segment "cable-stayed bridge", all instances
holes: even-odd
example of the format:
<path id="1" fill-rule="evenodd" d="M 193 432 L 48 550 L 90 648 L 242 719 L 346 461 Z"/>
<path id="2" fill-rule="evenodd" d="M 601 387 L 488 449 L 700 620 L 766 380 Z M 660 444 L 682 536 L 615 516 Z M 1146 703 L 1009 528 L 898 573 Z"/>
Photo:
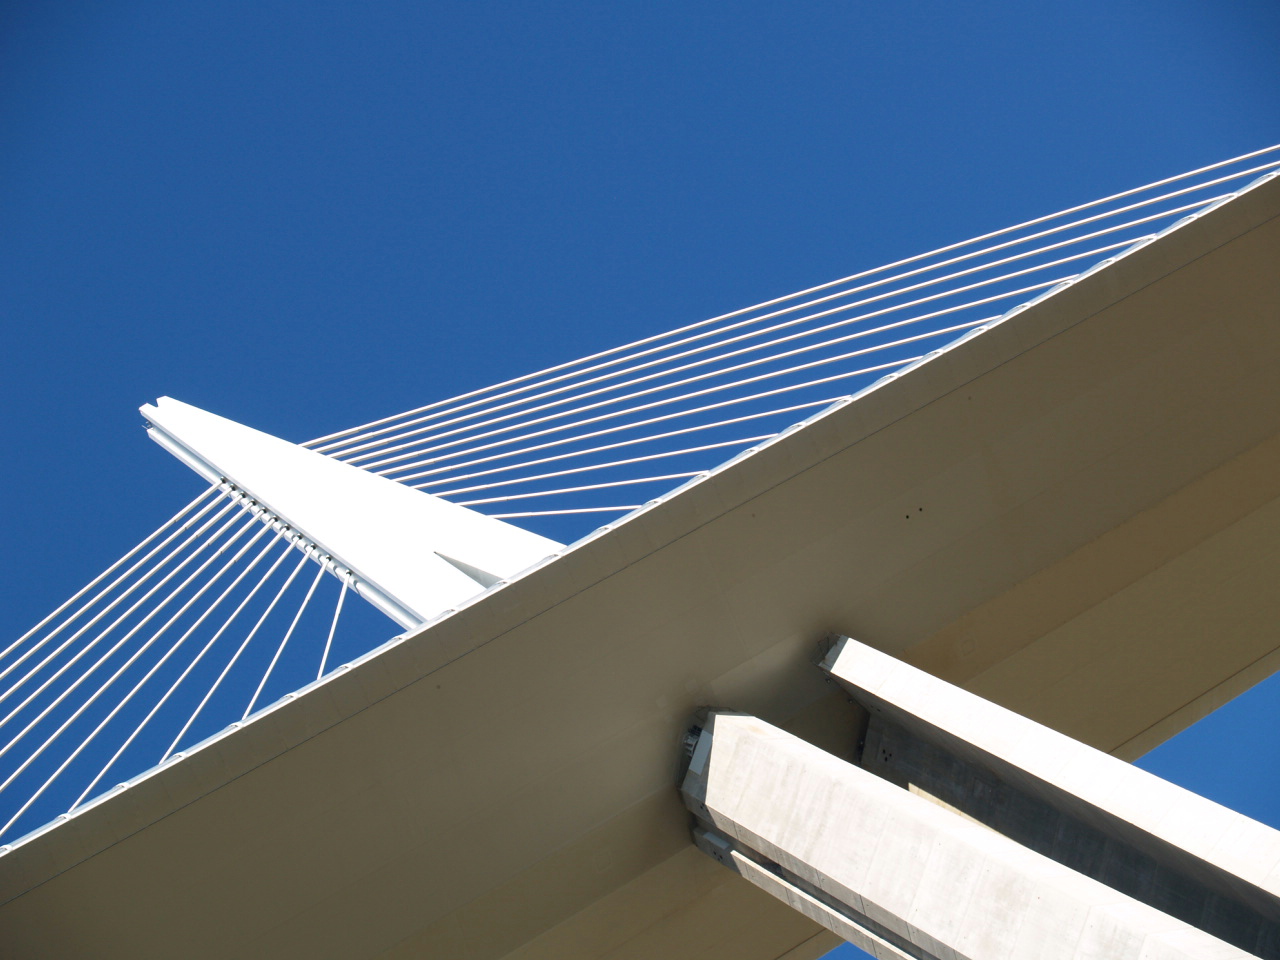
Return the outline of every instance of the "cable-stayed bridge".
<path id="1" fill-rule="evenodd" d="M 1081 691 L 1123 686 L 1141 661 L 1104 664 L 1047 694 L 1037 684 L 1069 662 L 1030 648 L 1035 614 L 985 611 L 995 647 L 978 673 L 961 662 L 984 644 L 964 618 L 988 604 L 1081 610 L 1103 605 L 1240 520 L 1224 518 L 1161 555 L 1112 559 L 1049 588 L 1050 571 L 1266 443 L 1274 410 L 1220 373 L 1242 352 L 1261 365 L 1271 358 L 1256 316 L 1276 316 L 1268 278 L 1240 250 L 1273 223 L 1280 148 L 1269 148 L 296 446 L 165 399 L 143 409 L 152 435 L 211 482 L 207 490 L 0 655 L 3 929 L 29 944 L 67 896 L 103 897 L 64 944 L 104 941 L 100 956 L 122 955 L 150 934 L 138 912 L 114 942 L 94 916 L 118 910 L 120 884 L 140 895 L 221 828 L 226 846 L 283 844 L 247 874 L 298 886 L 297 897 L 214 937 L 186 899 L 172 922 L 205 927 L 176 955 L 626 955 L 606 934 L 590 935 L 593 909 L 662 943 L 689 935 L 677 901 L 711 895 L 721 881 L 685 864 L 665 830 L 679 801 L 649 785 L 655 743 L 702 705 L 771 711 L 825 746 L 853 727 L 798 651 L 829 631 L 854 632 L 953 681 L 985 679 L 984 693 L 1103 749 L 1133 756 L 1197 717 L 1270 664 L 1264 638 L 1123 704 L 1079 710 Z M 800 916 L 782 918 L 735 892 L 722 905 L 736 957 L 830 945 Z M 423 886 L 383 917 L 318 923 L 315 942 L 296 939 L 298 917 L 319 917 L 353 871 L 372 889 Z M 277 855 L 382 827 L 389 834 L 357 844 L 370 852 L 401 842 L 426 850 L 412 868 L 385 851 L 364 865 L 281 869 Z M 644 616 L 674 635 L 702 637 L 707 646 L 623 651 Z M 278 821 L 288 806 L 348 775 L 368 785 L 314 798 L 291 845 Z M 415 803 L 452 839 L 406 839 L 401 820 Z M 514 753 L 492 739 L 525 723 L 542 737 Z M 547 697 L 607 736 L 597 741 L 553 716 Z M 505 814 L 472 823 L 461 797 L 490 812 L 503 805 L 490 793 L 507 791 Z M 973 383 L 977 406 L 930 423 Z M 386 759 L 353 770 L 333 761 L 346 750 Z M 1203 270 L 1195 297 L 1165 292 Z M 1163 332 L 1185 354 L 1157 362 Z M 424 700 L 406 727 L 402 690 Z M 1214 417 L 1233 418 L 1233 429 L 1194 430 Z M 435 765 L 406 773 L 396 755 Z M 523 679 L 536 706 L 510 698 Z M 725 587 L 751 554 L 756 566 Z"/>

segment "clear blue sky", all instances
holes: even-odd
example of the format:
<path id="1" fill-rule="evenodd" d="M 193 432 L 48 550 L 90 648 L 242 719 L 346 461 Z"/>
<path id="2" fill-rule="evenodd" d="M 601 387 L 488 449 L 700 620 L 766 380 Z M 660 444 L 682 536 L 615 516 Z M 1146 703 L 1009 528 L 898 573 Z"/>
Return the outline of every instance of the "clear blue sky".
<path id="1" fill-rule="evenodd" d="M 1028 3 L 303 3 L 67 2 L 6 4 L 0 17 L 0 313 L 4 323 L 0 399 L 8 416 L 0 525 L 5 549 L 0 634 L 18 634 L 197 492 L 196 480 L 143 436 L 135 407 L 164 393 L 299 440 L 1190 168 L 1280 141 L 1280 8 L 1272 0 Z M 1274 683 L 1152 759 L 1163 773 L 1277 824 L 1276 725 L 1280 701 Z"/>

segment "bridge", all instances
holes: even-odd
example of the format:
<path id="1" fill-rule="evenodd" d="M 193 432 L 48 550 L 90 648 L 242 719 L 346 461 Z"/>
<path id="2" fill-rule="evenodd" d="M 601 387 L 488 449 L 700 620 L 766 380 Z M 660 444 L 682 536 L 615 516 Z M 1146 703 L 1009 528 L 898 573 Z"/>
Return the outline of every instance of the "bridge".
<path id="1" fill-rule="evenodd" d="M 151 435 L 210 482 L 202 495 L 1 654 L 0 937 L 16 956 L 594 957 L 815 958 L 847 936 L 887 955 L 935 955 L 900 929 L 829 900 L 839 881 L 794 870 L 782 840 L 750 848 L 750 811 L 711 804 L 694 845 L 689 811 L 722 794 L 694 758 L 774 740 L 872 769 L 876 745 L 896 736 L 924 765 L 907 774 L 885 759 L 876 782 L 900 780 L 934 814 L 985 816 L 942 770 L 959 757 L 1025 786 L 1015 800 L 1063 809 L 1051 776 L 970 734 L 953 743 L 957 719 L 883 697 L 840 657 L 888 655 L 946 697 L 976 694 L 1038 743 L 1053 735 L 1124 760 L 1134 758 L 1280 667 L 1277 623 L 1280 303 L 1280 149 L 1271 148 L 300 445 L 165 398 L 143 408 Z M 1143 823 L 1131 848 L 1165 865 L 1200 898 L 1226 897 L 1255 919 L 1226 925 L 1157 912 L 1219 943 L 1270 956 L 1277 882 Z M 1077 785 L 1067 794 L 1102 819 L 1118 815 Z M 1231 818 L 1222 831 L 1271 842 Z"/>

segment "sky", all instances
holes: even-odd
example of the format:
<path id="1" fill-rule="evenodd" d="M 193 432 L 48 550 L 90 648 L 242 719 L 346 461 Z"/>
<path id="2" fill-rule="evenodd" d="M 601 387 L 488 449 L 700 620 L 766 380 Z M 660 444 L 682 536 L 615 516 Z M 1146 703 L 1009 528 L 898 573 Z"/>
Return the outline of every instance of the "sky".
<path id="1" fill-rule="evenodd" d="M 200 482 L 143 436 L 137 406 L 167 394 L 293 440 L 303 440 L 1280 141 L 1280 8 L 1270 0 L 1071 3 L 479 3 L 79 2 L 6 3 L 0 11 L 0 401 L 9 418 L 0 504 L 4 573 L 0 594 L 0 635 L 18 635 L 197 493 Z M 1159 773 L 1279 826 L 1280 689 L 1270 682 L 1159 750 L 1146 761 Z"/>

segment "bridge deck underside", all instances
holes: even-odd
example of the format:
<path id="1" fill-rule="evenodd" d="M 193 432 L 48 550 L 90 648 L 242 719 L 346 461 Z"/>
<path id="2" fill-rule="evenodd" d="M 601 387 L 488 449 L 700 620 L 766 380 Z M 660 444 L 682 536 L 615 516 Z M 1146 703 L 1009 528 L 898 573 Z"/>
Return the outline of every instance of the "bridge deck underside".
<path id="1" fill-rule="evenodd" d="M 802 960 L 833 946 L 827 934 L 694 851 L 674 781 L 680 735 L 701 704 L 754 713 L 837 751 L 849 749 L 857 719 L 811 663 L 826 633 L 847 633 L 1100 748 L 1133 758 L 1280 666 L 1280 398 L 1280 179 L 1226 205 L 664 503 L 6 856 L 0 863 L 0 938 L 13 956 L 360 958 L 626 958 Z"/>

